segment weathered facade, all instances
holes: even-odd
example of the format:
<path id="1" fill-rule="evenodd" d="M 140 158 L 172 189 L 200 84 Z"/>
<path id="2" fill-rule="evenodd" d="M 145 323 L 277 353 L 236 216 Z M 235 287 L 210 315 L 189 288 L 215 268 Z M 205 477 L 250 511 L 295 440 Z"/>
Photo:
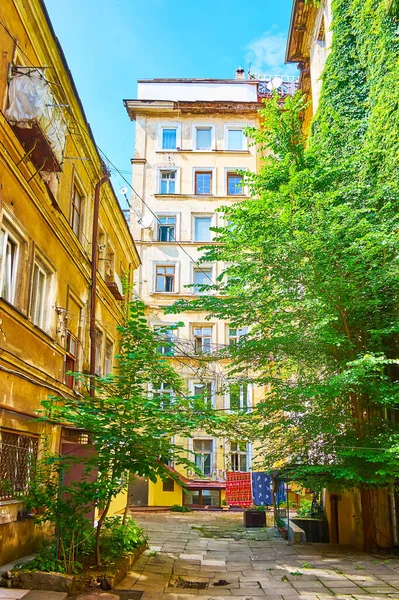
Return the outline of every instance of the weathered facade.
<path id="1" fill-rule="evenodd" d="M 212 244 L 215 235 L 210 228 L 227 225 L 217 209 L 247 197 L 248 191 L 242 184 L 242 171 L 257 171 L 259 161 L 255 145 L 249 145 L 244 129 L 258 125 L 261 97 L 271 93 L 265 82 L 245 79 L 243 70 L 238 70 L 236 80 L 163 79 L 138 81 L 138 99 L 124 101 L 129 117 L 136 122 L 136 143 L 133 164 L 133 183 L 131 229 L 141 257 L 141 266 L 137 273 L 136 291 L 148 307 L 148 319 L 154 329 L 175 325 L 179 321 L 185 322 L 175 330 L 168 330 L 163 334 L 174 347 L 165 351 L 186 382 L 189 395 L 202 395 L 218 411 L 250 410 L 262 395 L 262 390 L 227 380 L 226 361 L 217 359 L 218 351 L 223 347 L 237 342 L 246 329 L 232 328 L 228 323 L 214 319 L 206 320 L 206 313 L 190 312 L 179 315 L 165 315 L 162 309 L 180 299 L 191 299 L 202 293 L 210 293 L 199 286 L 213 283 L 225 268 L 223 264 L 198 264 L 202 247 Z M 213 437 L 196 430 L 191 438 L 182 441 L 190 458 L 196 462 L 205 477 L 200 480 L 191 473 L 182 473 L 187 479 L 188 493 L 183 494 L 181 488 L 160 481 L 141 492 L 135 490 L 136 503 L 164 506 L 183 503 L 192 506 L 219 506 L 224 496 L 226 471 L 251 471 L 254 455 L 252 444 Z M 294 81 L 286 84 L 290 92 L 296 85 Z M 156 391 L 167 395 L 168 390 Z"/>
<path id="2" fill-rule="evenodd" d="M 123 293 L 120 280 L 123 276 L 131 281 L 139 260 L 130 232 L 111 185 L 106 179 L 99 190 L 98 238 L 92 240 L 94 189 L 104 175 L 103 166 L 65 58 L 53 31 L 43 3 L 39 0 L 6 0 L 2 5 L 0 21 L 0 103 L 0 418 L 0 565 L 30 552 L 37 546 L 38 533 L 32 520 L 23 516 L 23 504 L 17 499 L 28 487 L 31 460 L 40 455 L 45 438 L 53 451 L 60 452 L 79 440 L 75 432 L 33 420 L 41 402 L 50 395 L 65 397 L 80 393 L 68 371 L 90 371 L 90 296 L 92 284 L 92 249 L 94 244 L 98 270 L 94 321 L 96 344 L 96 373 L 111 372 L 118 344 L 117 324 L 121 322 Z"/>

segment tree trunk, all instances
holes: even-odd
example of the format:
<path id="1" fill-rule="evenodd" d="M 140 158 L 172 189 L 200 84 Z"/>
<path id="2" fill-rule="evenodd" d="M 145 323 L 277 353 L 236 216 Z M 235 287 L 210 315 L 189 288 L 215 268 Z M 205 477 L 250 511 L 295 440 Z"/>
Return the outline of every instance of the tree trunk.
<path id="1" fill-rule="evenodd" d="M 100 545 L 100 536 L 103 523 L 109 511 L 111 503 L 112 497 L 110 497 L 107 501 L 105 508 L 103 512 L 98 521 L 96 534 L 95 545 L 96 566 L 100 566 L 101 562 Z"/>
<path id="2" fill-rule="evenodd" d="M 371 552 L 376 549 L 377 545 L 376 541 L 375 530 L 373 523 L 374 523 L 372 512 L 371 501 L 371 494 L 370 490 L 366 488 L 362 488 L 360 491 L 361 501 L 362 518 L 362 522 L 364 541 L 364 552 Z"/>

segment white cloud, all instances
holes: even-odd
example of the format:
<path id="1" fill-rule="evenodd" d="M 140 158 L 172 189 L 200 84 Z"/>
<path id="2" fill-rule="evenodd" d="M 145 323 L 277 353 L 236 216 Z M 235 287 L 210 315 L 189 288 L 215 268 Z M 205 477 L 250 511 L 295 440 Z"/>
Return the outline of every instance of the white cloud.
<path id="1" fill-rule="evenodd" d="M 254 40 L 245 47 L 246 52 L 245 57 L 246 66 L 250 68 L 251 72 L 257 74 L 270 74 L 274 75 L 285 74 L 297 74 L 297 69 L 296 65 L 286 65 L 284 64 L 287 35 L 280 32 L 272 31 L 267 31 L 259 38 Z"/>

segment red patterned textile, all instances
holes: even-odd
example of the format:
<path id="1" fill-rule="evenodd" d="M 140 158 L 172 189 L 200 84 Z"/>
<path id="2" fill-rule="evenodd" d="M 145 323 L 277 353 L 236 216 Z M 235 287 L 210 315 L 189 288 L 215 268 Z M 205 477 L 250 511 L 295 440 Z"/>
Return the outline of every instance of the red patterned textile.
<path id="1" fill-rule="evenodd" d="M 226 475 L 227 478 L 226 483 L 226 502 L 231 506 L 238 506 L 248 508 L 252 503 L 251 473 L 247 472 L 239 473 L 241 472 L 227 472 Z"/>

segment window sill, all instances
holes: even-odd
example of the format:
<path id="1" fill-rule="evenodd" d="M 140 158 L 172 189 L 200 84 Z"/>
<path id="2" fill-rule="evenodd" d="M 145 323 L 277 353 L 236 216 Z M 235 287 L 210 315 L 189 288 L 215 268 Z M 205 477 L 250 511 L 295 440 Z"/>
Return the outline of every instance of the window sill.
<path id="1" fill-rule="evenodd" d="M 160 154 L 171 153 L 175 153 L 179 154 L 190 153 L 207 154 L 205 153 L 211 154 L 216 153 L 237 154 L 249 155 L 251 154 L 249 150 L 240 150 L 218 149 L 199 150 L 195 149 L 179 149 L 169 150 L 159 149 L 155 152 Z"/>
<path id="2" fill-rule="evenodd" d="M 245 194 L 224 194 L 220 195 L 206 194 L 185 194 L 181 193 L 167 194 L 161 194 L 157 193 L 159 194 L 154 194 L 154 198 L 159 199 L 164 199 L 168 200 L 173 199 L 207 199 L 211 200 L 228 199 L 238 198 L 243 199 L 249 199 L 249 196 Z"/>

